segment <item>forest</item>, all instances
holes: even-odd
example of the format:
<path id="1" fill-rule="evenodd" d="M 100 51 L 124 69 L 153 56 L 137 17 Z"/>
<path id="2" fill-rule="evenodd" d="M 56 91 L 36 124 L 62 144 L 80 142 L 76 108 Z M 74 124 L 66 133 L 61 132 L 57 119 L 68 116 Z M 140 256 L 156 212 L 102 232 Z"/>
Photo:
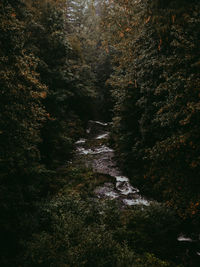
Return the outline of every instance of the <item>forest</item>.
<path id="1" fill-rule="evenodd" d="M 80 267 L 200 267 L 200 62 L 200 1 L 195 0 L 0 0 L 0 267 Z"/>

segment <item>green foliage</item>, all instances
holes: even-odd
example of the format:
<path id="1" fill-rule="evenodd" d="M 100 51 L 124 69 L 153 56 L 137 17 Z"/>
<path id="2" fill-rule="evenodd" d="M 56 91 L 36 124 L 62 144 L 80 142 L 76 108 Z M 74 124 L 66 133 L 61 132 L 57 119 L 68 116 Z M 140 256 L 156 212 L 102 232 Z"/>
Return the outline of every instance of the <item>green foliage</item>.
<path id="1" fill-rule="evenodd" d="M 43 204 L 39 211 L 39 215 L 41 224 L 38 232 L 32 235 L 31 239 L 25 243 L 26 253 L 23 261 L 25 266 L 47 266 L 50 264 L 53 266 L 61 266 L 65 265 L 74 266 L 164 266 L 176 266 L 171 263 L 159 259 L 150 252 L 144 252 L 136 253 L 135 250 L 125 239 L 131 235 L 137 233 L 142 236 L 146 232 L 153 243 L 155 236 L 151 236 L 152 227 L 150 231 L 144 227 L 151 223 L 155 223 L 160 212 L 158 207 L 158 213 L 156 212 L 157 207 L 153 208 L 149 213 L 143 212 L 141 208 L 125 211 L 123 218 L 120 218 L 120 210 L 112 203 L 96 203 L 88 199 L 84 200 L 77 197 L 68 197 L 65 192 L 56 196 L 50 202 Z M 167 230 L 164 230 L 166 225 L 168 224 L 168 229 L 175 226 L 168 223 L 172 218 L 169 212 L 168 216 L 160 220 L 155 227 L 159 225 L 167 236 Z M 146 218 L 143 229 L 138 223 L 141 218 Z M 147 251 L 151 250 L 151 246 L 143 241 L 146 246 L 143 250 Z M 124 235 L 119 239 L 119 233 L 123 231 Z M 160 246 L 156 248 L 159 250 Z"/>
<path id="2" fill-rule="evenodd" d="M 86 115 L 88 119 L 111 120 L 111 116 L 112 102 L 111 98 L 110 87 L 106 85 L 106 81 L 109 77 L 112 71 L 112 66 L 110 61 L 111 57 L 108 47 L 105 48 L 104 39 L 103 34 L 100 29 L 100 24 L 102 8 L 102 3 L 98 1 L 86 0 L 87 1 L 74 0 L 76 1 L 67 0 L 68 12 L 68 16 L 69 20 L 68 24 L 69 30 L 68 38 L 73 49 L 80 58 L 79 64 L 76 64 L 77 73 L 82 81 L 81 86 L 91 92 L 89 99 L 85 98 L 81 98 L 77 106 L 80 106 L 80 112 L 84 114 L 84 108 L 87 104 L 89 112 Z"/>
<path id="3" fill-rule="evenodd" d="M 180 6 L 180 1 L 124 1 L 67 1 L 68 7 L 64 1 L 43 0 L 31 1 L 16 0 L 0 2 L 0 79 L 1 90 L 0 95 L 0 170 L 1 254 L 0 258 L 1 266 L 154 266 L 172 266 L 180 252 L 176 247 L 176 239 L 179 223 L 169 207 L 173 208 L 181 217 L 190 221 L 198 230 L 200 201 L 199 190 L 199 127 L 197 123 L 199 119 L 199 1 L 184 1 L 184 5 Z M 149 207 L 135 207 L 123 210 L 115 203 L 94 200 L 93 189 L 110 178 L 80 169 L 58 169 L 58 174 L 54 170 L 72 157 L 74 141 L 83 135 L 83 126 L 88 119 L 95 115 L 90 114 L 94 107 L 98 116 L 109 118 L 107 114 L 114 102 L 113 132 L 112 137 L 123 168 L 135 178 L 135 182 L 144 192 L 166 202 L 168 207 L 155 203 Z M 100 21 L 102 17 L 101 27 L 104 31 L 100 32 Z M 164 261 L 170 259 L 173 263 Z"/>
<path id="4" fill-rule="evenodd" d="M 1 4 L 1 58 L 1 96 L 0 135 L 1 149 L 0 160 L 1 170 L 5 173 L 23 172 L 24 170 L 35 166 L 40 158 L 40 154 L 38 149 L 38 145 L 40 141 L 40 131 L 41 125 L 44 121 L 46 116 L 45 111 L 41 104 L 41 94 L 47 90 L 46 86 L 41 83 L 39 79 L 39 75 L 36 70 L 36 67 L 38 63 L 38 58 L 24 48 L 26 40 L 25 26 L 24 22 L 19 20 L 17 10 L 13 7 L 5 4 Z M 23 11 L 23 7 L 21 7 L 21 12 Z"/>
<path id="5" fill-rule="evenodd" d="M 167 209 L 162 205 L 154 203 L 149 207 L 142 208 L 137 206 L 125 212 L 122 218 L 123 224 L 123 228 L 116 232 L 117 238 L 126 243 L 135 251 L 139 253 L 144 253 L 147 251 L 153 253 L 161 258 L 174 259 L 174 255 L 177 253 L 178 254 L 176 237 L 178 233 L 179 222 L 173 211 L 169 209 Z"/>
<path id="6" fill-rule="evenodd" d="M 137 3 L 129 1 L 115 1 L 111 4 L 105 3 L 105 13 L 102 27 L 108 33 L 107 40 L 117 51 L 113 61 L 115 65 L 115 72 L 107 82 L 112 86 L 114 102 L 113 139 L 122 167 L 132 176 L 134 181 L 145 193 L 164 201 L 175 209 L 182 218 L 192 219 L 194 224 L 198 225 L 197 218 L 199 214 L 199 202 L 200 198 L 199 191 L 199 127 L 197 122 L 199 117 L 199 81 L 198 73 L 199 67 L 199 2 L 195 1 L 187 2 L 183 5 L 178 1 L 141 1 Z"/>
<path id="7" fill-rule="evenodd" d="M 1 226 L 1 252 L 0 260 L 3 266 L 14 266 L 17 255 L 21 248 L 19 241 L 20 237 L 25 238 L 31 231 L 30 227 L 24 224 L 23 220 L 31 220 L 35 202 L 53 192 L 55 188 L 51 186 L 51 176 L 55 172 L 47 170 L 56 168 L 71 158 L 74 142 L 83 132 L 83 122 L 86 118 L 88 101 L 93 97 L 92 78 L 87 81 L 86 76 L 90 75 L 90 69 L 80 62 L 79 54 L 73 50 L 67 37 L 66 26 L 65 1 L 30 1 L 18 0 L 14 1 L 0 1 L 0 33 L 1 37 L 0 48 L 0 84 L 1 88 L 0 97 L 1 104 L 0 111 L 0 164 L 1 202 L 0 206 L 1 216 L 0 222 Z M 79 63 L 80 70 L 76 67 Z"/>

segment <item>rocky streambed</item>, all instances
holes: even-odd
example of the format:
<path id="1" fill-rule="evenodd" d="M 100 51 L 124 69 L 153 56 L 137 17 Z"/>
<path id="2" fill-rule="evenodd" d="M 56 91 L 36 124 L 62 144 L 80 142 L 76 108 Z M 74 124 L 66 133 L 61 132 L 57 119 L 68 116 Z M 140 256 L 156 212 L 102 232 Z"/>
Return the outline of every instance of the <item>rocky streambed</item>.
<path id="1" fill-rule="evenodd" d="M 94 191 L 95 195 L 99 198 L 105 198 L 116 199 L 120 201 L 123 205 L 133 205 L 142 204 L 147 206 L 150 205 L 150 202 L 139 194 L 139 190 L 133 186 L 131 184 L 128 177 L 124 176 L 117 166 L 115 161 L 115 157 L 114 150 L 107 145 L 109 136 L 109 123 L 107 123 L 96 121 L 89 121 L 89 125 L 87 131 L 87 138 L 78 140 L 76 143 L 77 156 L 82 163 L 86 166 L 92 168 L 94 172 L 103 174 L 108 175 L 115 178 L 115 182 L 107 182 L 102 185 L 97 187 Z"/>

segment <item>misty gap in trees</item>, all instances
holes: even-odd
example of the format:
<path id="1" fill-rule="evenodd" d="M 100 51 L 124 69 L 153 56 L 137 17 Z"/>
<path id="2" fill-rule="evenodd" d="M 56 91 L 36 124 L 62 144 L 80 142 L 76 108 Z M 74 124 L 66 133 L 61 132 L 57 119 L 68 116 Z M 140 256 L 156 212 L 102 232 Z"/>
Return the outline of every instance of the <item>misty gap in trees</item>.
<path id="1" fill-rule="evenodd" d="M 181 232 L 192 234 L 194 239 L 198 239 L 200 224 L 200 81 L 199 73 L 200 63 L 199 37 L 200 33 L 200 2 L 196 0 L 143 0 L 139 1 L 117 0 L 3 0 L 0 4 L 0 102 L 0 213 L 0 258 L 1 266 L 76 266 L 199 266 L 197 255 L 189 255 L 178 246 L 177 235 Z M 87 121 L 91 120 L 112 121 L 111 133 L 109 142 L 115 150 L 119 166 L 144 195 L 160 202 L 149 207 L 140 208 L 136 206 L 121 210 L 114 201 L 91 202 L 90 193 L 76 189 L 80 183 L 86 185 L 89 178 L 95 177 L 95 173 L 81 166 L 67 166 L 63 173 L 59 171 L 60 167 L 73 159 L 76 141 L 86 133 Z"/>

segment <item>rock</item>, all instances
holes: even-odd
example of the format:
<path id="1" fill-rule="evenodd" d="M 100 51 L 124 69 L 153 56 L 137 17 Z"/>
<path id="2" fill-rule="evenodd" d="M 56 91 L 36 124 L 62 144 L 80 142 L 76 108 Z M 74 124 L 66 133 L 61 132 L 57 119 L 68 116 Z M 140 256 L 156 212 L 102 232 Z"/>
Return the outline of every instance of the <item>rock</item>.
<path id="1" fill-rule="evenodd" d="M 90 120 L 88 123 L 88 127 L 86 132 L 91 136 L 93 135 L 93 136 L 98 134 L 99 135 L 105 133 L 105 131 L 107 128 L 108 127 L 108 123 L 98 122 L 100 121 L 94 121 Z"/>

